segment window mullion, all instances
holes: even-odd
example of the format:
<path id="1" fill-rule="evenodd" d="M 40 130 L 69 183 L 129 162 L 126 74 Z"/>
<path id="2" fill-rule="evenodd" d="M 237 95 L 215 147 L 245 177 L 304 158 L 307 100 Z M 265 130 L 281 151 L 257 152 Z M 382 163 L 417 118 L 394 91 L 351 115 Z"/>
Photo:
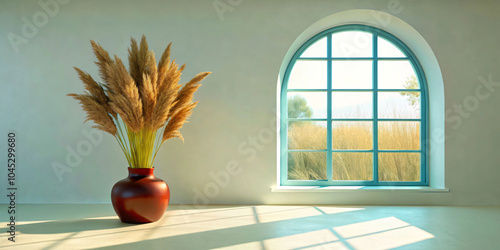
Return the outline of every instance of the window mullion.
<path id="1" fill-rule="evenodd" d="M 373 176 L 375 184 L 378 185 L 379 181 L 378 174 L 378 62 L 377 43 L 378 35 L 375 31 L 373 34 L 373 65 L 372 73 L 373 79 L 372 78 L 373 84 L 373 119 L 374 117 L 373 124 L 373 148 L 374 152 L 373 159 Z"/>
<path id="2" fill-rule="evenodd" d="M 281 144 L 280 149 L 280 156 L 281 164 L 279 181 L 282 185 L 317 186 L 345 185 L 356 186 L 400 185 L 405 186 L 409 185 L 428 184 L 428 149 L 425 144 L 428 134 L 428 113 L 427 92 L 424 74 L 418 61 L 411 51 L 401 41 L 382 30 L 375 28 L 358 25 L 348 25 L 337 28 L 336 27 L 329 30 L 325 30 L 309 40 L 295 52 L 285 71 L 283 82 L 284 82 L 283 88 L 281 92 L 281 102 L 280 106 L 281 110 L 280 139 Z M 378 116 L 378 92 L 386 93 L 397 92 L 401 92 L 420 93 L 420 118 L 385 118 Z M 372 87 L 365 86 L 364 90 L 348 86 L 344 89 L 333 89 L 333 63 L 339 63 L 345 65 L 343 61 L 362 61 L 365 60 L 372 60 Z M 386 89 L 378 89 L 378 61 L 409 61 L 412 65 L 416 75 L 421 85 L 418 89 L 405 89 L 397 86 Z M 384 127 L 379 131 L 379 121 L 382 125 L 400 121 L 403 122 L 420 122 L 420 150 L 411 150 L 406 148 L 417 148 L 412 146 L 392 149 L 380 149 L 378 142 L 379 137 L 384 137 L 385 132 Z M 367 94 L 372 91 L 372 117 L 364 118 L 333 118 L 333 101 L 342 101 L 342 98 L 333 100 L 333 93 L 341 93 L 343 92 L 354 92 L 358 93 L 363 92 Z M 365 149 L 333 149 L 333 140 L 339 140 L 339 138 L 349 140 L 351 133 L 356 133 L 348 130 L 346 137 L 333 138 L 333 121 L 344 122 L 354 122 L 351 124 L 362 124 L 357 122 L 372 122 L 372 147 L 366 146 Z M 419 152 L 420 156 L 420 174 L 421 178 L 419 182 L 395 179 L 394 181 L 379 181 L 379 178 L 384 178 L 386 169 L 382 168 L 383 172 L 379 173 L 379 158 L 384 162 L 385 157 L 394 157 L 390 155 L 393 154 L 398 157 L 406 157 L 402 153 L 411 154 L 414 158 Z M 333 45 L 337 45 L 337 42 L 333 42 L 334 34 L 343 31 L 363 31 L 371 33 L 372 37 L 372 55 L 367 55 L 363 54 L 364 57 L 333 57 Z M 364 153 L 365 156 L 372 154 L 372 179 L 362 177 L 369 180 L 351 180 L 359 177 L 339 178 L 333 178 L 333 153 L 343 153 L 347 154 L 354 159 L 358 157 L 355 153 Z M 315 177 L 309 177 L 298 180 L 294 178 L 288 179 L 289 170 L 288 169 L 288 157 L 290 152 L 291 157 L 299 154 L 293 152 L 314 153 L 324 161 L 324 153 L 327 157 L 326 170 L 327 177 L 319 180 Z M 324 133 L 324 123 L 327 123 L 326 146 L 317 147 L 315 146 L 299 146 L 288 149 L 288 140 L 293 137 L 288 138 L 288 128 L 289 122 L 308 122 L 313 125 L 321 126 L 321 128 L 312 127 L 310 128 Z M 312 89 L 313 86 L 309 86 L 306 81 L 302 81 L 293 89 L 287 88 L 291 73 L 297 61 L 313 61 L 310 65 L 299 65 L 297 72 L 304 74 L 317 74 L 311 77 L 324 77 L 325 72 L 327 76 L 326 88 L 323 85 L 318 88 Z M 289 118 L 287 106 L 288 104 L 288 93 L 294 93 L 289 96 L 301 95 L 308 96 L 303 98 L 310 103 L 308 107 L 315 112 L 313 118 Z M 391 43 L 398 49 L 407 57 L 378 57 L 378 35 Z M 326 56 L 324 50 L 317 57 L 303 58 L 299 56 L 320 38 L 326 38 Z M 315 100 L 317 95 L 322 95 L 327 94 L 327 117 L 317 117 L 316 112 L 320 102 Z M 317 158 L 314 156 L 297 165 L 311 166 L 310 171 L 317 172 Z M 355 103 L 351 103 L 347 100 L 340 110 L 350 110 L 351 106 L 358 105 L 363 105 L 363 111 L 367 109 L 366 103 L 359 104 Z M 308 67 L 316 67 L 313 63 L 324 63 L 325 59 L 327 63 L 327 72 L 323 71 L 324 64 L 319 68 L 311 68 L 310 71 Z M 360 64 L 359 74 L 366 73 L 367 68 Z M 346 165 L 351 165 L 356 163 L 346 158 Z M 353 64 L 349 69 L 356 69 L 357 64 Z M 307 75 L 301 75 L 296 79 L 300 80 Z M 360 97 L 352 97 L 355 99 L 363 99 L 368 97 Z M 381 43 L 381 50 L 383 51 L 385 45 Z M 309 133 L 316 133 L 308 130 L 303 130 Z M 317 140 L 310 140 L 317 145 Z M 381 86 L 386 82 L 382 79 Z M 356 74 L 358 71 L 354 71 L 350 74 Z M 297 137 L 299 143 L 302 137 Z M 415 166 L 414 160 L 410 165 Z M 347 76 L 347 72 L 341 71 Z M 324 99 L 322 99 L 320 103 L 324 103 Z M 324 114 L 324 108 L 320 112 Z M 387 169 L 390 175 L 391 169 Z M 361 78 L 366 79 L 364 74 Z M 324 42 L 321 47 L 324 49 Z M 298 149 L 300 148 L 310 148 L 308 149 Z M 290 165 L 291 168 L 296 165 Z M 351 43 L 352 46 L 357 45 Z M 391 72 L 387 72 L 389 76 Z M 390 83 L 391 78 L 388 78 Z M 345 148 L 352 148 L 348 146 Z"/>
<path id="3" fill-rule="evenodd" d="M 333 178 L 332 173 L 333 175 L 332 152 L 332 90 L 332 59 L 331 61 L 332 55 L 332 34 L 330 33 L 327 37 L 327 59 L 328 57 L 327 64 L 327 102 L 327 178 L 328 182 L 331 182 Z"/>

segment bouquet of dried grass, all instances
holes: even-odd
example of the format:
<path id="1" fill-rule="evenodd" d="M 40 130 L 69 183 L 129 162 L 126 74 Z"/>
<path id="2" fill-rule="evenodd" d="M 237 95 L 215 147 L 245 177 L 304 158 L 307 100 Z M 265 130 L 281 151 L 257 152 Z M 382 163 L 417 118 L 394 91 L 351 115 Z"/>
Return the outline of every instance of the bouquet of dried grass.
<path id="1" fill-rule="evenodd" d="M 86 90 L 84 94 L 67 94 L 79 101 L 87 115 L 86 121 L 91 120 L 96 124 L 94 127 L 113 135 L 117 140 L 127 159 L 130 168 L 152 168 L 154 160 L 162 144 L 170 138 L 184 139 L 179 130 L 188 119 L 197 103 L 193 101 L 193 94 L 201 86 L 200 82 L 212 72 L 206 72 L 200 73 L 184 85 L 177 84 L 186 65 L 179 66 L 175 61 L 170 58 L 170 43 L 166 48 L 157 65 L 154 53 L 149 50 L 145 36 L 143 36 L 139 45 L 135 39 L 131 38 L 131 46 L 128 51 L 129 67 L 129 72 L 120 59 L 116 55 L 112 58 L 99 44 L 91 41 L 102 83 L 97 82 L 87 73 L 75 67 L 80 79 L 84 84 Z"/>

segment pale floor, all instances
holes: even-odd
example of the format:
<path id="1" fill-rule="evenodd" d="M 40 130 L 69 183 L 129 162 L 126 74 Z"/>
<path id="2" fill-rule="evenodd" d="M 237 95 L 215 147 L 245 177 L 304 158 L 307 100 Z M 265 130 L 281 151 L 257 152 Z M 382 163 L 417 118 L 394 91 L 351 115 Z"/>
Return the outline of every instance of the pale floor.
<path id="1" fill-rule="evenodd" d="M 6 233 L 7 205 L 0 206 L 2 212 L 1 220 L 0 249 L 88 249 L 92 248 L 115 249 L 288 249 L 453 249 L 481 250 L 500 249 L 500 207 L 380 207 L 332 206 L 206 206 L 202 207 L 171 205 L 165 215 L 159 222 L 139 225 L 121 223 L 116 216 L 110 204 L 98 205 L 19 205 L 17 212 L 16 243 L 8 242 Z"/>

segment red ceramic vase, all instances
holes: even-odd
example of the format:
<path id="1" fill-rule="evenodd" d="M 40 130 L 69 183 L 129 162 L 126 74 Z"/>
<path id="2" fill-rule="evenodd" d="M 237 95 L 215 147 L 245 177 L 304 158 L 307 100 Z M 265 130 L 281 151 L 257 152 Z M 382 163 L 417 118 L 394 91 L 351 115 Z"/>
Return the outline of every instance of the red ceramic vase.
<path id="1" fill-rule="evenodd" d="M 127 223 L 147 223 L 157 221 L 163 216 L 168 206 L 170 195 L 170 191 L 168 185 L 162 180 L 155 177 L 153 173 L 154 168 L 128 168 L 129 173 L 128 177 L 118 182 L 113 186 L 111 196 L 113 207 L 122 222 Z"/>

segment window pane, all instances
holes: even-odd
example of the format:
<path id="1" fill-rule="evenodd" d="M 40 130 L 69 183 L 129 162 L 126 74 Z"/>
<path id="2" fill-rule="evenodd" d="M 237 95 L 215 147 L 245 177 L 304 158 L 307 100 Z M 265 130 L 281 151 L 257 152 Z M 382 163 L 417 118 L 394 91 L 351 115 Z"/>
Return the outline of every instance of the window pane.
<path id="1" fill-rule="evenodd" d="M 327 61 L 317 61 L 297 60 L 295 63 L 290 75 L 288 83 L 288 89 L 327 89 Z"/>
<path id="2" fill-rule="evenodd" d="M 327 160 L 325 152 L 292 152 L 288 154 L 288 180 L 327 180 L 327 175 L 326 162 Z"/>
<path id="3" fill-rule="evenodd" d="M 372 118 L 372 114 L 373 112 L 372 107 L 373 103 L 372 102 L 373 96 L 372 92 L 332 92 L 332 118 Z"/>
<path id="4" fill-rule="evenodd" d="M 378 162 L 378 169 L 379 181 L 420 181 L 420 153 L 379 153 Z"/>
<path id="5" fill-rule="evenodd" d="M 404 182 L 419 182 L 429 177 L 421 175 L 422 165 L 426 160 L 424 143 L 427 135 L 423 108 L 427 108 L 425 88 L 420 85 L 418 77 L 422 76 L 418 62 L 411 57 L 409 49 L 395 37 L 383 32 L 376 35 L 377 30 L 356 25 L 351 27 L 341 27 L 330 30 L 308 44 L 287 70 L 283 101 L 287 108 L 282 111 L 281 120 L 287 124 L 286 132 L 281 134 L 286 140 L 286 149 L 282 156 L 287 168 L 285 185 L 295 185 L 293 180 L 317 180 L 314 184 L 332 185 L 328 180 L 338 181 L 346 185 L 359 185 L 363 180 L 378 185 L 408 185 Z M 308 185 L 306 181 L 299 184 Z"/>
<path id="6" fill-rule="evenodd" d="M 354 61 L 344 60 L 339 61 L 332 61 L 332 89 L 371 89 L 373 76 L 372 75 L 373 64 L 371 60 L 362 61 L 358 60 Z"/>
<path id="7" fill-rule="evenodd" d="M 383 38 L 379 37 L 378 38 L 377 44 L 378 48 L 378 57 L 406 57 L 404 53 L 398 48 L 390 42 Z"/>
<path id="8" fill-rule="evenodd" d="M 288 118 L 327 118 L 327 92 L 290 92 L 287 94 L 288 104 Z"/>
<path id="9" fill-rule="evenodd" d="M 378 89 L 420 89 L 419 84 L 414 71 L 411 64 L 408 60 L 394 61 L 382 61 L 378 60 Z"/>
<path id="10" fill-rule="evenodd" d="M 367 32 L 359 31 L 346 31 L 332 34 L 332 57 L 341 57 L 345 58 L 354 57 L 373 57 L 372 46 L 373 48 L 372 34 Z"/>
<path id="11" fill-rule="evenodd" d="M 420 118 L 420 92 L 378 92 L 378 118 L 409 118 L 416 119 Z"/>
<path id="12" fill-rule="evenodd" d="M 373 154 L 371 153 L 333 153 L 332 161 L 333 167 L 333 180 L 373 180 L 373 162 L 372 164 Z"/>
<path id="13" fill-rule="evenodd" d="M 340 122 L 334 121 L 332 124 L 332 147 L 335 151 L 335 149 L 347 149 L 345 150 L 354 149 L 373 149 L 373 122 L 350 122 L 344 121 Z"/>
<path id="14" fill-rule="evenodd" d="M 327 56 L 327 38 L 325 37 L 317 41 L 311 45 L 302 53 L 300 57 L 321 57 L 326 58 Z"/>
<path id="15" fill-rule="evenodd" d="M 398 121 L 396 122 L 378 122 L 378 145 L 379 149 L 384 150 L 420 150 L 420 122 L 414 122 Z"/>
<path id="16" fill-rule="evenodd" d="M 326 122 L 306 121 L 290 121 L 288 125 L 288 149 L 307 149 L 311 150 L 326 149 L 327 133 L 327 129 Z"/>

